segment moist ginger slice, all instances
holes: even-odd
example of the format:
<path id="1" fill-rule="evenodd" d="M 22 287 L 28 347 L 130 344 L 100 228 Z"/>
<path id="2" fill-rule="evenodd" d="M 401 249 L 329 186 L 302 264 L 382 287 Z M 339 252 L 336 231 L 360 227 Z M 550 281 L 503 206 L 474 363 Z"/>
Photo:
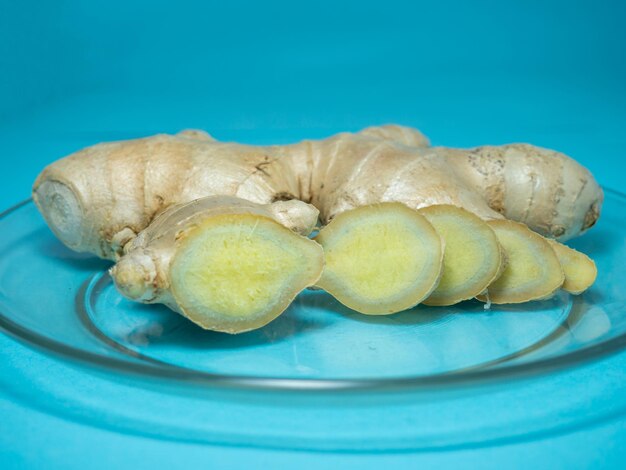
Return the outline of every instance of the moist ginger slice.
<path id="1" fill-rule="evenodd" d="M 324 289 L 348 307 L 364 314 L 377 315 L 391 314 L 414 306 L 426 298 L 438 284 L 442 268 L 443 246 L 440 236 L 424 216 L 400 203 L 383 203 L 375 205 L 363 206 L 337 215 L 328 225 L 323 228 L 315 239 L 324 249 L 326 265 L 317 286 Z"/>
<path id="2" fill-rule="evenodd" d="M 487 222 L 495 232 L 507 258 L 506 265 L 501 275 L 492 284 L 488 286 L 487 293 L 477 296 L 478 300 L 489 301 L 495 304 L 516 303 L 549 298 L 562 286 L 565 278 L 559 259 L 547 240 L 531 230 L 523 224 L 507 220 L 494 220 Z"/>
<path id="3" fill-rule="evenodd" d="M 432 306 L 449 306 L 474 297 L 483 292 L 501 273 L 504 266 L 504 259 L 501 248 L 494 230 L 485 222 L 475 215 L 461 208 L 451 205 L 435 205 L 421 209 L 420 213 L 426 217 L 443 239 L 445 244 L 443 267 L 443 272 L 438 286 L 423 303 Z"/>
<path id="4" fill-rule="evenodd" d="M 310 212 L 310 217 L 301 217 L 307 207 L 305 203 L 278 202 L 268 205 L 261 205 L 231 198 L 217 197 L 202 199 L 168 209 L 125 248 L 125 254 L 111 270 L 111 275 L 119 291 L 129 299 L 147 303 L 163 303 L 205 329 L 234 333 L 238 333 L 261 327 L 282 313 L 300 291 L 315 284 L 321 275 L 324 262 L 323 248 L 305 236 L 310 230 L 316 211 Z"/>
<path id="5" fill-rule="evenodd" d="M 290 231 L 272 220 L 252 215 L 234 215 L 230 216 L 219 216 L 207 221 L 185 234 L 184 239 L 178 240 L 179 246 L 172 260 L 170 271 L 171 290 L 174 298 L 187 317 L 203 326 L 218 330 L 227 331 L 235 324 L 237 330 L 255 328 L 270 321 L 287 308 L 299 292 L 314 282 L 319 275 L 323 262 L 321 250 L 315 243 Z"/>
<path id="6" fill-rule="evenodd" d="M 569 293 L 576 295 L 580 294 L 590 287 L 594 283 L 597 276 L 597 269 L 595 263 L 586 255 L 556 241 L 548 239 L 550 244 L 556 253 L 564 272 L 565 278 L 562 288 Z"/>

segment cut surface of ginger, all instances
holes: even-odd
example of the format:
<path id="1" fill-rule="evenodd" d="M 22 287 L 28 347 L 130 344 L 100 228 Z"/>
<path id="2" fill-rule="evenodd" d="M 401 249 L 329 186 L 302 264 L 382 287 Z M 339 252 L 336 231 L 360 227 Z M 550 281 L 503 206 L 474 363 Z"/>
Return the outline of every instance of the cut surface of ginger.
<path id="1" fill-rule="evenodd" d="M 427 297 L 436 286 L 440 276 L 443 254 L 441 239 L 431 224 L 418 212 L 399 203 L 383 203 L 378 205 L 365 206 L 341 213 L 322 229 L 315 240 L 323 246 L 326 263 L 322 276 L 317 285 L 325 290 L 346 306 L 361 313 L 377 315 L 394 313 L 412 307 Z"/>
<path id="2" fill-rule="evenodd" d="M 323 252 L 320 246 L 311 240 L 296 234 L 269 218 L 246 214 L 218 216 L 211 218 L 183 233 L 177 241 L 178 247 L 171 262 L 170 273 L 172 294 L 184 314 L 203 327 L 220 331 L 239 332 L 259 327 L 269 322 L 285 310 L 299 292 L 317 281 L 323 268 Z"/>
<path id="3" fill-rule="evenodd" d="M 435 228 L 444 241 L 445 246 L 442 276 L 437 287 L 423 303 L 427 305 L 440 306 L 452 305 L 479 295 L 500 275 L 503 264 L 503 259 L 499 242 L 495 233 L 486 222 L 475 215 L 461 208 L 450 205 L 436 205 L 421 209 L 420 213 L 426 217 Z"/>
<path id="4" fill-rule="evenodd" d="M 563 284 L 564 276 L 558 257 L 546 239 L 531 230 L 523 224 L 507 220 L 495 220 L 487 222 L 495 232 L 500 243 L 504 250 L 506 258 L 506 265 L 502 273 L 488 288 L 488 300 L 495 304 L 517 303 L 548 298 L 554 294 Z M 479 295 L 479 300 L 487 300 L 487 295 Z"/>
<path id="5" fill-rule="evenodd" d="M 587 289 L 594 283 L 597 276 L 597 269 L 594 261 L 584 254 L 573 249 L 556 241 L 549 239 L 548 241 L 556 253 L 564 272 L 565 278 L 562 288 L 568 292 L 576 295 L 581 293 Z"/>

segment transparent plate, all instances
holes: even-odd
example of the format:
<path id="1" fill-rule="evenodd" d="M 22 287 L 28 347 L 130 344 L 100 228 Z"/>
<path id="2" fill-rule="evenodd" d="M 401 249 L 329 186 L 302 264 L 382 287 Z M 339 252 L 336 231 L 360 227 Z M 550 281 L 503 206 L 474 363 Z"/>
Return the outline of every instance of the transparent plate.
<path id="1" fill-rule="evenodd" d="M 488 311 L 477 301 L 446 308 L 421 306 L 392 316 L 370 317 L 349 311 L 322 291 L 304 291 L 281 317 L 260 330 L 234 336 L 202 330 L 166 308 L 129 303 L 116 292 L 106 271 L 109 263 L 69 251 L 54 238 L 30 201 L 7 210 L 0 218 L 0 326 L 9 333 L 47 353 L 35 356 L 28 368 L 15 366 L 14 375 L 37 385 L 17 388 L 6 377 L 0 381 L 7 390 L 46 410 L 94 424 L 158 437 L 218 443 L 328 450 L 371 450 L 440 448 L 518 438 L 594 420 L 620 409 L 621 402 L 583 414 L 571 411 L 582 397 L 566 396 L 547 411 L 509 407 L 494 414 L 484 413 L 501 390 L 513 387 L 518 398 L 529 392 L 555 395 L 557 383 L 535 378 L 550 371 L 554 375 L 621 349 L 626 343 L 626 293 L 622 286 L 626 275 L 626 197 L 608 189 L 603 213 L 599 225 L 571 245 L 595 259 L 599 272 L 597 283 L 581 297 L 560 293 L 553 299 L 513 306 L 494 306 Z"/>

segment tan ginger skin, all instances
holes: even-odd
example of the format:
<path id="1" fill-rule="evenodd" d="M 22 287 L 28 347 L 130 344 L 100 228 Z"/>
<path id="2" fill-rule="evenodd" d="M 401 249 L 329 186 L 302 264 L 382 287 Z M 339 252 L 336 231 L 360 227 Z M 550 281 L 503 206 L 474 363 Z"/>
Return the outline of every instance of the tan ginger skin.
<path id="1" fill-rule="evenodd" d="M 87 148 L 49 165 L 38 177 L 33 187 L 33 198 L 54 233 L 70 248 L 114 260 L 123 253 L 123 248 L 161 212 L 170 206 L 208 196 L 231 196 L 262 204 L 295 199 L 309 203 L 319 210 L 321 223 L 325 224 L 339 213 L 364 205 L 396 201 L 416 209 L 439 204 L 449 204 L 463 208 L 485 220 L 506 218 L 524 223 L 540 234 L 563 241 L 578 235 L 593 225 L 598 218 L 603 198 L 602 191 L 588 170 L 564 154 L 526 144 L 487 146 L 466 150 L 429 146 L 427 139 L 416 130 L 394 125 L 369 128 L 354 134 L 342 133 L 321 141 L 304 141 L 293 145 L 257 146 L 218 142 L 202 131 L 185 131 L 175 135 L 161 135 L 133 140 L 100 144 Z M 308 219 L 312 208 L 303 204 L 292 208 L 282 222 L 290 227 L 298 226 L 289 218 Z"/>
<path id="2" fill-rule="evenodd" d="M 526 228 L 563 241 L 584 232 L 597 221 L 604 195 L 588 170 L 563 154 L 525 144 L 480 147 L 468 150 L 432 147 L 418 130 L 390 125 L 290 145 L 256 146 L 218 142 L 200 130 L 92 146 L 51 164 L 37 177 L 32 196 L 51 229 L 70 248 L 118 261 L 111 273 L 119 291 L 134 301 L 165 304 L 206 329 L 237 333 L 261 327 L 283 312 L 302 289 L 313 286 L 323 287 L 345 305 L 360 312 L 376 315 L 393 313 L 421 302 L 447 306 L 475 296 L 493 303 L 523 302 L 547 297 L 561 286 L 572 293 L 582 292 L 593 283 L 597 274 L 592 260 L 556 242 L 552 245 Z M 315 241 L 308 238 L 320 219 L 323 226 Z"/>

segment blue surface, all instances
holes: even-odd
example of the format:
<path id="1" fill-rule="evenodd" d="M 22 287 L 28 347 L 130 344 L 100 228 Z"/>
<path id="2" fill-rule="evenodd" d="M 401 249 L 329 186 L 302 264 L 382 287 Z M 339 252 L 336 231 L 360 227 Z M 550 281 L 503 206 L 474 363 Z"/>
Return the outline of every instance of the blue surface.
<path id="1" fill-rule="evenodd" d="M 220 139 L 255 143 L 295 141 L 387 122 L 395 122 L 420 128 L 437 144 L 460 146 L 524 141 L 564 151 L 589 167 L 603 185 L 622 190 L 626 141 L 626 4 L 622 2 L 521 1 L 501 2 L 318 2 L 309 5 L 290 2 L 106 2 L 0 2 L 0 163 L 0 207 L 7 207 L 27 197 L 34 177 L 45 164 L 80 147 L 102 141 L 194 127 L 204 128 Z M 385 464 L 461 466 L 563 468 L 618 468 L 626 458 L 626 418 L 622 416 L 567 434 L 513 445 L 439 453 L 379 455 L 314 454 L 190 445 L 128 436 L 62 420 L 34 410 L 0 393 L 0 462 L 3 468 L 111 468 L 157 468 L 172 465 L 234 467 L 264 463 L 284 467 L 373 467 Z M 611 380 L 626 380 L 626 353 L 568 373 L 562 378 L 565 390 L 585 395 L 590 384 L 610 390 Z M 0 335 L 0 375 L 11 367 L 27 366 L 37 353 Z M 515 406 L 551 407 L 551 396 Z M 502 396 L 490 412 L 512 405 Z"/>

